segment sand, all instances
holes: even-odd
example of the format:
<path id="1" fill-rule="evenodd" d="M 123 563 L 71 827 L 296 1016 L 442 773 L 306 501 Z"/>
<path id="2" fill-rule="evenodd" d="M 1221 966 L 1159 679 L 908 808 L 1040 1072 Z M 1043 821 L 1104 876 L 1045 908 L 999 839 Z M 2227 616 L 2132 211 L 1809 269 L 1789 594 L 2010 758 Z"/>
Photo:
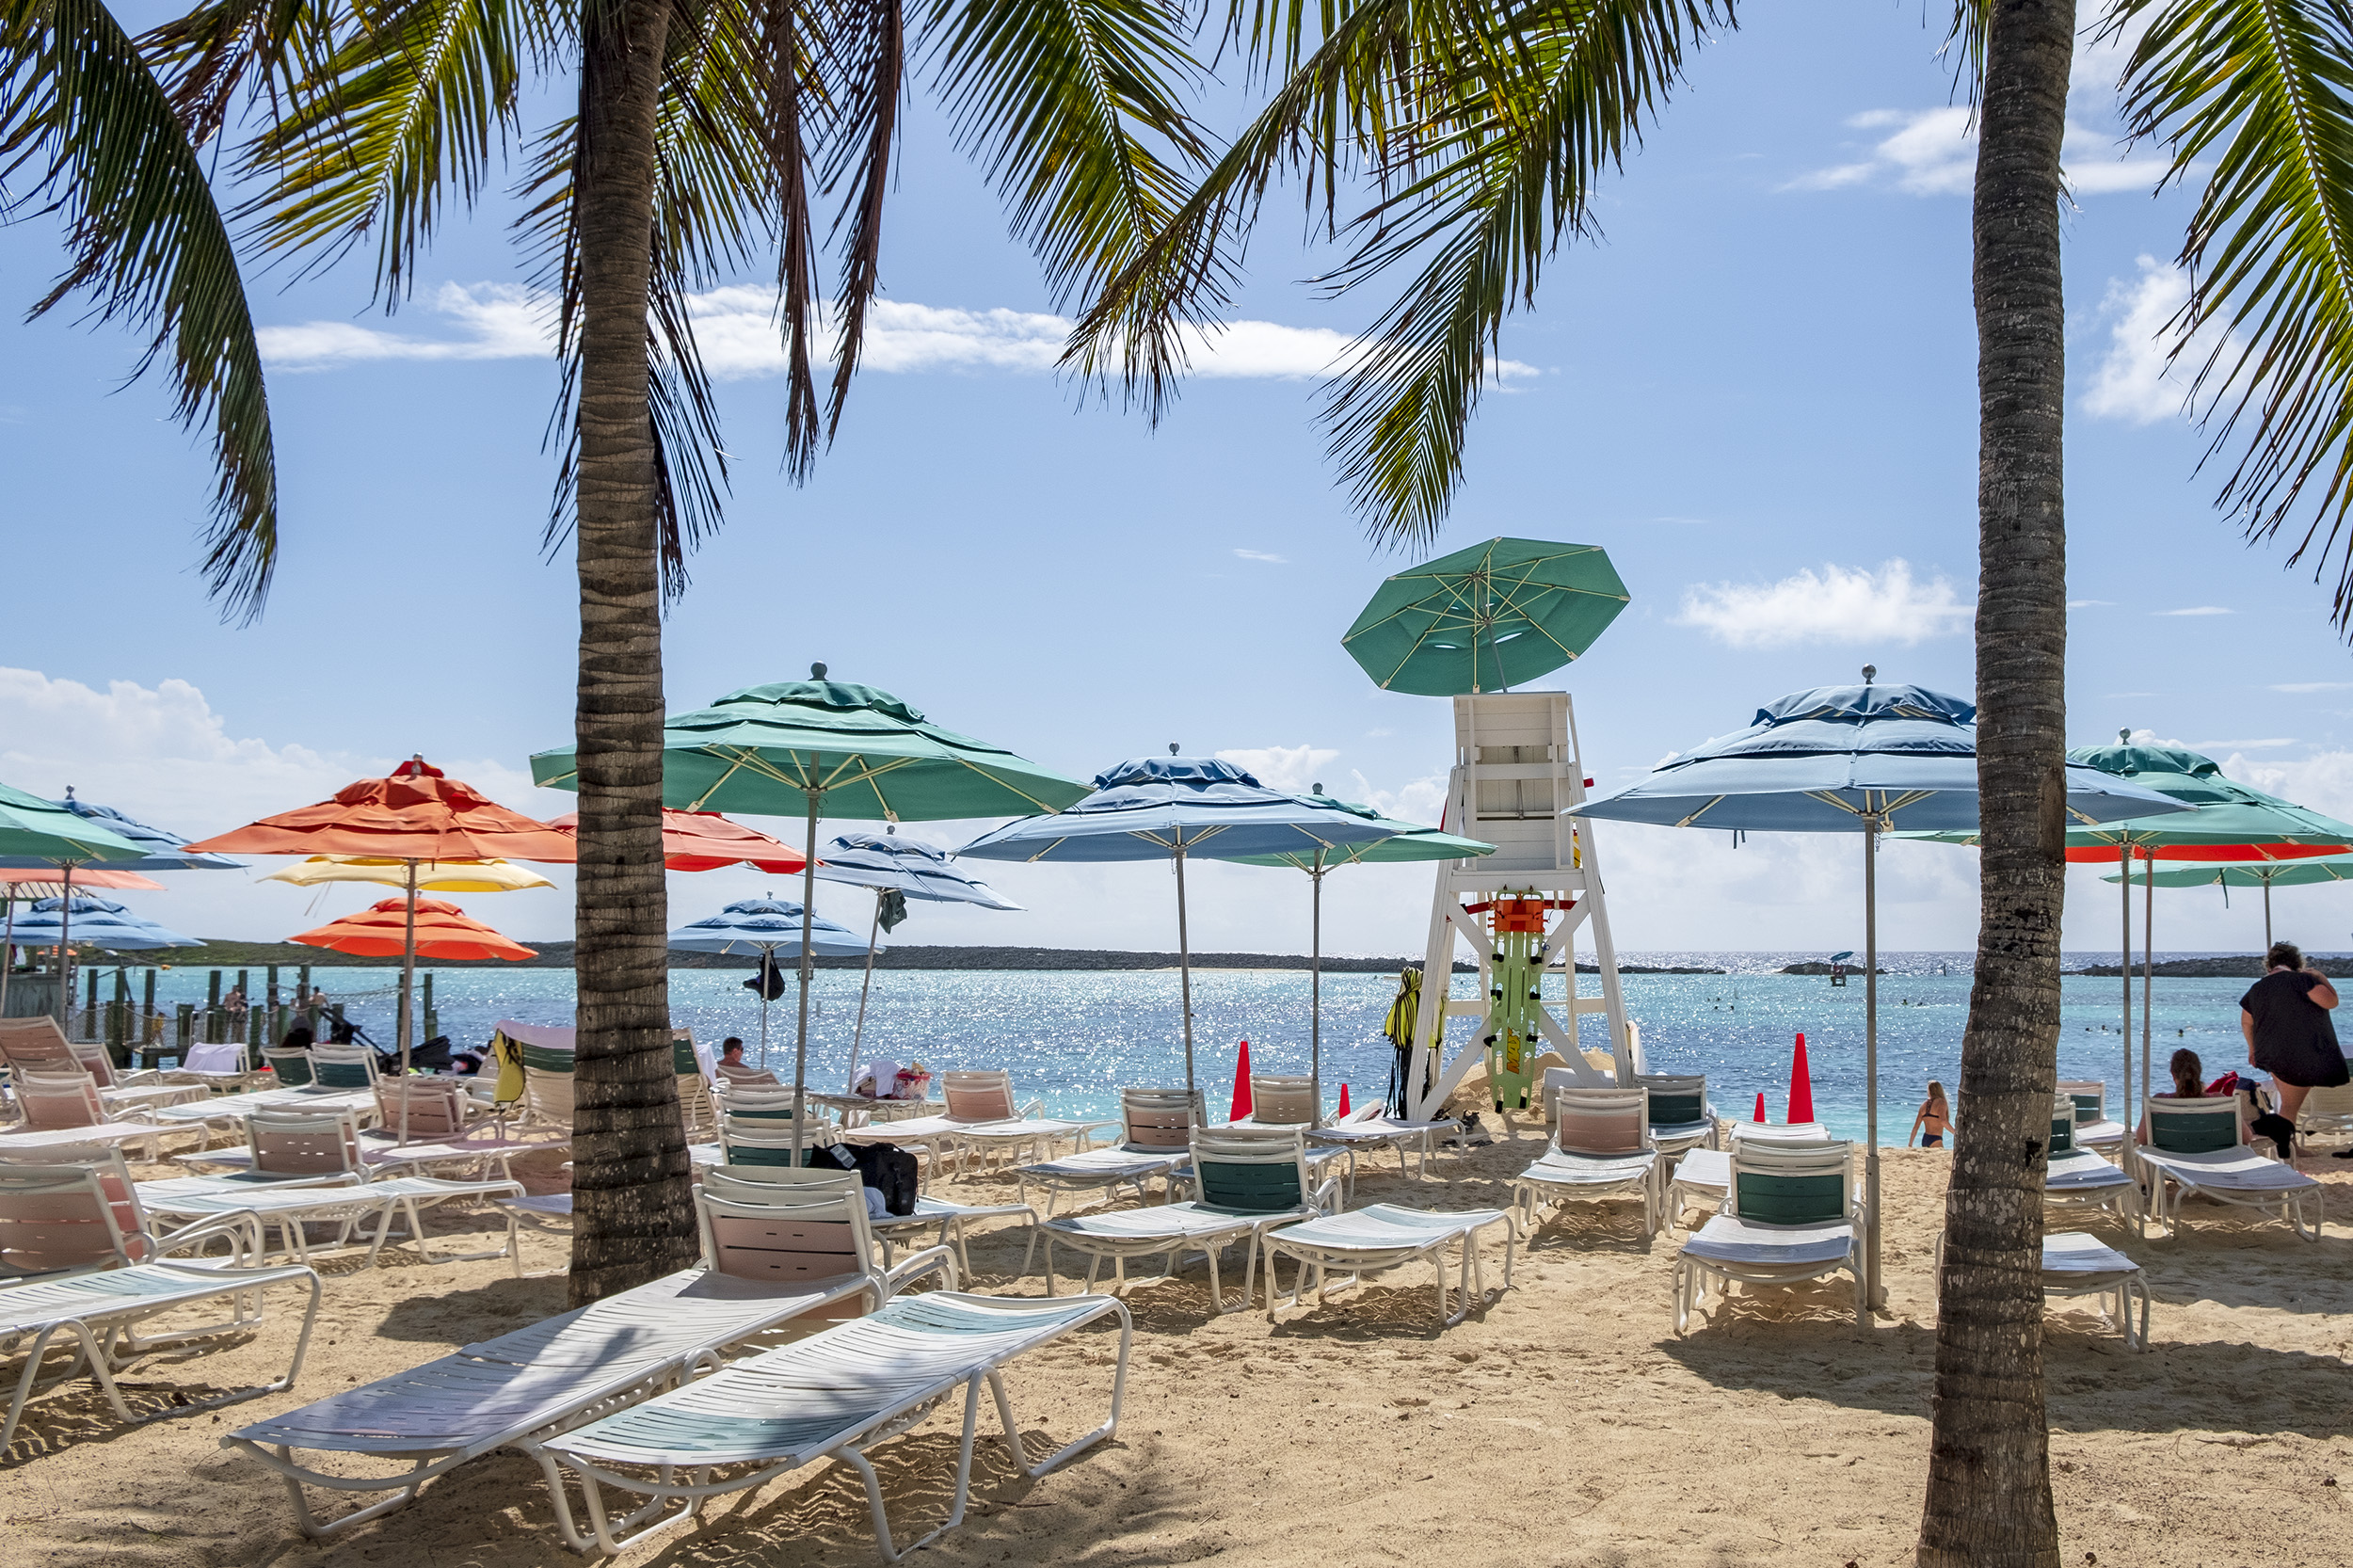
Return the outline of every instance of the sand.
<path id="1" fill-rule="evenodd" d="M 1499 1244 L 1489 1251 L 1487 1303 L 1460 1327 L 1435 1332 L 1427 1269 L 1284 1316 L 1209 1316 L 1202 1271 L 1130 1292 L 1137 1334 L 1125 1420 L 1115 1440 L 1034 1483 L 984 1441 L 968 1522 L 925 1556 L 942 1563 L 1164 1564 L 1213 1558 L 1278 1564 L 1908 1564 L 1926 1467 L 1933 1336 L 1929 1244 L 1940 1220 L 1945 1155 L 1903 1150 L 1886 1157 L 1888 1317 L 1857 1329 L 1838 1290 L 1741 1295 L 1677 1339 L 1669 1292 L 1676 1233 L 1646 1240 L 1632 1205 L 1582 1208 L 1546 1223 L 1504 1291 Z M 2316 1159 L 2331 1222 L 2318 1246 L 2193 1202 L 2182 1240 L 2129 1240 L 2105 1220 L 2089 1226 L 2144 1263 L 2155 1299 L 2153 1352 L 2135 1355 L 2089 1310 L 2053 1304 L 2046 1341 L 2055 1484 L 2067 1564 L 2319 1566 L 2351 1561 L 2353 1162 Z M 325 1545 L 296 1533 L 280 1480 L 216 1446 L 222 1432 L 561 1309 L 561 1278 L 513 1279 L 504 1261 L 427 1266 L 403 1258 L 371 1271 L 331 1262 L 319 1337 L 296 1389 L 209 1414 L 123 1427 L 87 1383 L 36 1403 L 0 1470 L 0 1563 L 502 1568 L 580 1561 L 559 1543 L 537 1466 L 514 1454 L 488 1456 L 431 1485 L 415 1504 Z M 855 1474 L 822 1464 L 713 1506 L 702 1524 L 630 1553 L 631 1562 L 728 1565 L 879 1562 Z M 1012 1384 L 1029 1450 L 1039 1456 L 1099 1419 L 1113 1339 L 1105 1332 L 1059 1346 L 1020 1368 Z M 247 1344 L 200 1358 L 160 1355 L 127 1375 L 143 1413 L 273 1375 L 292 1347 L 296 1319 L 277 1315 Z M 1434 1160 L 1428 1184 L 1368 1169 L 1357 1196 L 1443 1208 L 1501 1204 L 1508 1181 L 1542 1146 L 1525 1127 L 1515 1139 Z M 876 1455 L 899 1528 L 938 1516 L 952 1471 L 953 1431 L 937 1417 Z M 1019 1294 L 1020 1230 L 1004 1226 L 974 1242 L 980 1289 Z M 526 1235 L 526 1268 L 560 1268 L 563 1241 Z M 463 1247 L 465 1215 L 440 1221 L 436 1244 Z M 979 1178 L 949 1192 L 1010 1192 L 1011 1182 Z"/>

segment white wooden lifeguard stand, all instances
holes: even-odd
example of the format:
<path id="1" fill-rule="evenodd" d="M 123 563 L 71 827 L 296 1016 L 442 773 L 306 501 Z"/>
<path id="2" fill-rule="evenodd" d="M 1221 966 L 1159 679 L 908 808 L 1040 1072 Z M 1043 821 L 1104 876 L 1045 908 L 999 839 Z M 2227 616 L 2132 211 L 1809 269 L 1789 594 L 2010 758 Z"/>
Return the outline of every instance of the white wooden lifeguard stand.
<path id="1" fill-rule="evenodd" d="M 1493 856 L 1437 865 L 1408 1111 L 1417 1119 L 1434 1117 L 1469 1068 L 1485 1061 L 1480 1022 L 1489 1014 L 1493 943 L 1481 917 L 1465 911 L 1503 892 L 1538 896 L 1568 906 L 1547 911 L 1545 976 L 1558 969 L 1566 983 L 1558 1001 L 1548 982 L 1536 1017 L 1540 1034 L 1581 1082 L 1596 1086 L 1629 1082 L 1641 1066 L 1639 1032 L 1626 1016 L 1592 823 L 1561 814 L 1585 799 L 1587 779 L 1578 748 L 1571 698 L 1564 691 L 1529 691 L 1454 696 L 1455 749 L 1445 820 L 1448 831 L 1497 845 Z M 1604 1018 L 1613 1072 L 1604 1073 L 1580 1049 L 1577 1019 L 1591 1014 Z M 1460 1000 L 1449 995 L 1458 940 L 1467 943 L 1480 967 L 1475 997 Z M 1589 926 L 1597 968 L 1598 995 L 1580 995 L 1575 952 L 1578 931 Z M 1449 1018 L 1472 1018 L 1473 1032 L 1450 1063 L 1440 1063 Z"/>

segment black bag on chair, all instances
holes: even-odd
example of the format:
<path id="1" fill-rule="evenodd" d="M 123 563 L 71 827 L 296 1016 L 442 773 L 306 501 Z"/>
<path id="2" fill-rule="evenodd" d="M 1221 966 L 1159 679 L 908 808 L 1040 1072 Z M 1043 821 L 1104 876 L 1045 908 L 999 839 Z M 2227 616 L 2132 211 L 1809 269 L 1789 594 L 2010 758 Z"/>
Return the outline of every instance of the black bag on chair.
<path id="1" fill-rule="evenodd" d="M 920 1169 L 915 1155 L 891 1144 L 860 1145 L 856 1158 L 865 1185 L 882 1192 L 887 1212 L 895 1217 L 904 1217 L 916 1211 Z"/>

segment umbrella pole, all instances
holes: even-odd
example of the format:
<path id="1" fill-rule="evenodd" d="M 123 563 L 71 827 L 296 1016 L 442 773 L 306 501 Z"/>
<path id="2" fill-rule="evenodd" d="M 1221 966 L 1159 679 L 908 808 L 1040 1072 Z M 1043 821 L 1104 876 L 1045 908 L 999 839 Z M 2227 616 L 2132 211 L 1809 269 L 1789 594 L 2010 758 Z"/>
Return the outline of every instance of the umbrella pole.
<path id="1" fill-rule="evenodd" d="M 2144 900 L 2141 1026 L 2142 1032 L 2141 1073 L 2144 1088 L 2152 1081 L 2153 1046 L 2153 888 L 2154 861 L 2153 854 L 2144 860 Z"/>
<path id="2" fill-rule="evenodd" d="M 760 1008 L 760 1067 L 765 1069 L 768 1046 L 770 1000 L 766 992 L 766 982 L 773 968 L 773 946 L 762 946 L 760 951 L 761 955 L 758 975 Z"/>
<path id="3" fill-rule="evenodd" d="M 1875 1311 L 1882 1303 L 1881 1281 L 1881 1177 L 1877 1108 L 1878 1078 L 1877 1050 L 1876 854 L 1879 826 L 1876 819 L 1865 817 L 1864 836 L 1865 848 L 1866 1022 L 1866 1129 L 1865 1198 L 1867 1209 L 1866 1259 L 1866 1300 Z"/>
<path id="4" fill-rule="evenodd" d="M 2132 1002 L 2130 894 L 2131 849 L 2129 844 L 2121 844 L 2120 849 L 2122 943 L 2120 971 L 2122 985 L 2123 1123 L 2128 1128 L 2136 1125 L 2133 1118 Z"/>
<path id="5" fill-rule="evenodd" d="M 6 898 L 6 935 L 0 937 L 0 1017 L 7 1017 L 6 1003 L 9 976 L 13 964 L 13 890 Z"/>
<path id="6" fill-rule="evenodd" d="M 867 956 L 849 1067 L 849 1079 L 844 1087 L 845 1092 L 853 1091 L 856 1078 L 858 1058 L 862 1048 L 862 1033 L 874 963 L 874 944 L 879 926 L 879 918 L 886 891 L 879 888 L 874 890 L 874 907 L 870 925 L 869 949 Z M 882 1086 L 877 1084 L 877 1098 Z"/>
<path id="7" fill-rule="evenodd" d="M 2263 882 L 2263 889 L 2265 935 L 2265 941 L 2267 961 L 2268 951 L 2273 944 L 2273 926 L 2271 905 L 2271 877 L 2265 873 Z M 5 999 L 5 990 L 0 988 L 0 999 Z"/>
<path id="8" fill-rule="evenodd" d="M 813 895 L 820 792 L 812 787 L 806 792 L 808 802 L 803 901 L 794 1091 L 792 1160 L 797 1168 L 802 1159 L 806 1108 L 806 1074 L 812 960 Z"/>
<path id="9" fill-rule="evenodd" d="M 60 924 L 57 968 L 59 982 L 57 1004 L 57 1019 L 60 1032 L 71 1037 L 68 1022 L 72 977 L 71 963 L 70 929 L 72 894 L 71 879 L 73 863 L 70 861 L 61 862 L 62 888 L 59 909 Z"/>
<path id="10" fill-rule="evenodd" d="M 1320 1124 L 1322 1116 L 1321 1092 L 1321 980 L 1320 966 L 1321 887 L 1323 871 L 1320 864 L 1324 851 L 1319 849 L 1317 856 L 1319 867 L 1310 872 L 1312 891 L 1311 945 L 1311 1084 L 1315 1119 Z"/>
<path id="11" fill-rule="evenodd" d="M 1180 955 L 1180 995 L 1182 1014 L 1182 1030 L 1186 1068 L 1186 1085 L 1189 1093 L 1193 1089 L 1195 1080 L 1190 978 L 1189 940 L 1184 874 L 1185 854 L 1180 836 L 1175 851 Z"/>
<path id="12" fill-rule="evenodd" d="M 416 903 L 418 888 L 418 861 L 412 857 L 406 862 L 407 900 L 403 968 L 397 1022 L 400 1072 L 403 1085 L 398 1143 L 406 1146 L 408 1133 L 408 1099 L 405 1081 L 409 1073 L 411 1044 L 411 994 L 414 974 Z"/>

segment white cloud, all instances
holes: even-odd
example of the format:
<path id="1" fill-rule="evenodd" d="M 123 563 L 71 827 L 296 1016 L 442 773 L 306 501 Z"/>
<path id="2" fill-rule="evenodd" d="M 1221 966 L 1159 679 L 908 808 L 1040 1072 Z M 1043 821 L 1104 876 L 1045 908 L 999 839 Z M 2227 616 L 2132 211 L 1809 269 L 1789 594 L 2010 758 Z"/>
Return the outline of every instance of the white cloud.
<path id="1" fill-rule="evenodd" d="M 2219 740 L 2209 740 L 2191 743 L 2190 749 L 2208 753 L 2228 751 L 2281 748 L 2297 744 L 2297 738 L 2281 738 Z"/>
<path id="2" fill-rule="evenodd" d="M 2285 694 L 2303 695 L 2331 691 L 2353 689 L 2353 682 L 2323 681 L 2275 684 L 2269 687 L 2272 691 Z"/>
<path id="3" fill-rule="evenodd" d="M 2066 608 L 2070 610 L 2093 607 L 2110 607 L 2115 602 L 2092 599 L 2067 600 Z"/>
<path id="4" fill-rule="evenodd" d="M 1854 644 L 1891 643 L 1905 645 L 1965 629 L 1976 607 L 1960 600 L 1955 584 L 1941 575 L 1924 584 L 1915 582 L 1908 562 L 1895 558 L 1875 570 L 1827 565 L 1818 573 L 1809 568 L 1774 583 L 1694 584 L 1685 591 L 1677 624 L 1698 626 L 1732 647 L 1780 647 L 1810 642 Z"/>
<path id="5" fill-rule="evenodd" d="M 431 309 L 459 328 L 466 335 L 443 339 L 423 339 L 346 322 L 323 321 L 257 328 L 263 357 L 273 370 L 316 370 L 354 362 L 383 360 L 471 360 L 541 357 L 553 352 L 554 318 L 550 297 L 510 285 L 485 282 L 468 286 L 445 282 L 432 296 Z"/>
<path id="6" fill-rule="evenodd" d="M 1825 190 L 1863 184 L 1883 184 L 1907 194 L 1925 196 L 1969 195 L 1974 182 L 1977 136 L 1970 110 L 1961 104 L 1924 109 L 1875 109 L 1853 116 L 1845 123 L 1857 130 L 1886 133 L 1872 142 L 1865 158 L 1811 171 L 1790 182 L 1785 189 Z M 2062 145 L 2063 171 L 2072 190 L 2079 195 L 2153 189 L 2168 166 L 2161 157 L 2120 155 L 2114 138 L 2070 115 Z"/>
<path id="7" fill-rule="evenodd" d="M 1238 748 L 1220 750 L 1214 754 L 1218 759 L 1241 765 L 1268 788 L 1289 793 L 1306 792 L 1316 782 L 1322 782 L 1321 770 L 1340 754 L 1337 749 L 1304 744 L 1290 747 Z"/>
<path id="8" fill-rule="evenodd" d="M 375 360 L 471 360 L 542 357 L 552 352 L 553 314 L 549 298 L 510 285 L 447 283 L 433 295 L 431 308 L 456 328 L 456 335 L 429 339 L 345 322 L 315 322 L 259 329 L 264 358 L 276 370 L 320 370 Z M 1000 309 L 974 311 L 880 299 L 871 309 L 861 360 L 864 368 L 888 375 L 952 370 L 1050 374 L 1074 323 L 1061 315 Z M 1193 376 L 1214 378 L 1318 379 L 1346 367 L 1353 340 L 1337 330 L 1241 320 L 1213 330 L 1189 333 L 1184 344 Z M 729 285 L 688 297 L 705 366 L 720 380 L 781 375 L 787 366 L 772 288 Z M 1496 359 L 1490 370 L 1505 383 L 1540 375 L 1533 365 Z M 820 320 L 820 342 L 830 341 L 829 327 Z"/>
<path id="9" fill-rule="evenodd" d="M 1351 770 L 1354 784 L 1353 798 L 1394 819 L 1433 826 L 1439 825 L 1446 809 L 1449 777 L 1445 772 L 1437 772 L 1408 781 L 1395 790 L 1377 789 L 1362 772 Z"/>
<path id="10" fill-rule="evenodd" d="M 2144 254 L 2137 258 L 2138 276 L 2129 281 L 2111 279 L 2098 316 L 2109 322 L 2109 344 L 2081 402 L 2087 413 L 2144 425 L 2181 417 L 2192 411 L 2192 385 L 2198 367 L 2205 363 L 2217 341 L 2212 329 L 2194 335 L 2177 368 L 2169 350 L 2178 339 L 2175 318 L 2189 298 L 2189 280 L 2185 272 Z"/>
<path id="11" fill-rule="evenodd" d="M 1235 548 L 1232 552 L 1233 555 L 1241 559 L 1269 564 L 1288 564 L 1288 558 L 1280 554 L 1242 548 Z"/>
<path id="12" fill-rule="evenodd" d="M 2353 750 L 2333 750 L 2297 760 L 2248 759 L 2235 754 L 2220 760 L 2224 776 L 2341 820 L 2353 820 Z"/>
<path id="13" fill-rule="evenodd" d="M 2197 617 L 2225 616 L 2236 613 L 2230 608 L 2211 605 L 2200 605 L 2149 613 L 2153 616 L 2167 617 Z"/>

